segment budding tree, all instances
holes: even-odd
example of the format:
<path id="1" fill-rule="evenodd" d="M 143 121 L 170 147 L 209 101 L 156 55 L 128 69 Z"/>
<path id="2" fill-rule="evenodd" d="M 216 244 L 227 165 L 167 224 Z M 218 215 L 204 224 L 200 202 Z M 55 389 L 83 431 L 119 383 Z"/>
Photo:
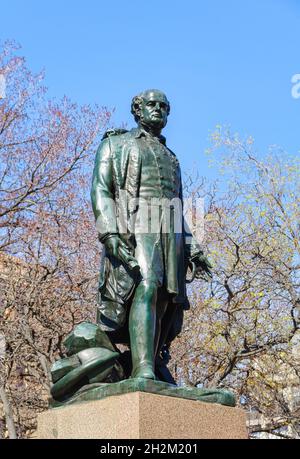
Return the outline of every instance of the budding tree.
<path id="1" fill-rule="evenodd" d="M 218 163 L 220 178 L 218 182 L 206 189 L 202 185 L 201 192 L 206 195 L 205 234 L 205 245 L 213 265 L 213 278 L 210 284 L 200 282 L 190 290 L 192 309 L 186 314 L 184 331 L 172 347 L 172 356 L 177 362 L 175 367 L 177 378 L 189 384 L 210 387 L 225 387 L 235 391 L 239 403 L 262 420 L 251 424 L 252 433 L 264 431 L 285 437 L 296 437 L 300 435 L 298 398 L 300 394 L 299 374 L 300 370 L 299 347 L 300 267 L 299 225 L 300 217 L 300 162 L 298 158 L 289 156 L 280 150 L 273 148 L 266 157 L 256 154 L 252 138 L 243 139 L 219 127 L 212 137 L 212 147 L 208 152 L 214 164 Z"/>

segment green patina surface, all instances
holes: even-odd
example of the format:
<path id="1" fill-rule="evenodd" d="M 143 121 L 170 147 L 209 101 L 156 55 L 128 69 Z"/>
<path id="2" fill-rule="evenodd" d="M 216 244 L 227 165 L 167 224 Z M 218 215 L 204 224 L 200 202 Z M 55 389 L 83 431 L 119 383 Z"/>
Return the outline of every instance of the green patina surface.
<path id="1" fill-rule="evenodd" d="M 169 359 L 168 347 L 181 330 L 184 311 L 189 308 L 185 284 L 197 278 L 211 279 L 211 266 L 199 244 L 187 226 L 182 212 L 175 213 L 174 202 L 182 209 L 183 203 L 181 172 L 179 162 L 173 152 L 169 149 L 161 132 L 166 125 L 170 109 L 170 104 L 165 94 L 158 90 L 150 89 L 133 98 L 131 109 L 138 126 L 130 131 L 115 130 L 107 132 L 97 151 L 92 183 L 91 198 L 100 240 L 104 246 L 99 279 L 99 302 L 97 310 L 97 324 L 86 323 L 78 324 L 64 341 L 67 357 L 53 364 L 51 371 L 52 381 L 50 406 L 55 407 L 96 400 L 137 391 L 231 406 L 235 406 L 234 394 L 224 390 L 174 386 L 174 380 L 167 367 Z M 148 213 L 136 215 L 136 199 L 145 200 Z M 148 212 L 149 200 L 159 202 L 158 212 Z M 130 359 L 126 359 L 126 352 L 119 352 L 117 344 L 126 345 L 130 351 Z M 186 279 L 188 267 L 192 270 L 191 280 Z M 168 231 L 164 226 L 164 219 L 169 222 Z M 141 200 L 138 207 L 143 208 Z M 165 203 L 174 203 L 170 207 Z"/>
<path id="2" fill-rule="evenodd" d="M 236 405 L 234 394 L 228 391 L 220 389 L 206 389 L 191 387 L 180 387 L 162 382 L 140 378 L 133 378 L 114 383 L 106 384 L 91 385 L 84 387 L 73 397 L 61 403 L 54 400 L 50 400 L 50 406 L 53 408 L 61 407 L 75 403 L 99 400 L 107 397 L 120 395 L 128 393 L 141 392 L 187 399 L 200 401 L 208 403 L 218 403 L 222 405 L 234 407 Z"/>

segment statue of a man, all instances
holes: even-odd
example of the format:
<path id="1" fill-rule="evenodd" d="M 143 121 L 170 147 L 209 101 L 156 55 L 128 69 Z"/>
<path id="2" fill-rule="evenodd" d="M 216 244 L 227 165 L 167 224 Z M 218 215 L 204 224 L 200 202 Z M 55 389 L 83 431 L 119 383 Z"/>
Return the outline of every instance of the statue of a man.
<path id="1" fill-rule="evenodd" d="M 147 90 L 133 98 L 131 110 L 138 126 L 130 131 L 118 130 L 108 132 L 101 143 L 96 156 L 91 195 L 100 240 L 104 246 L 102 257 L 99 288 L 100 298 L 98 309 L 98 323 L 114 343 L 127 343 L 130 347 L 132 363 L 131 377 L 155 379 L 155 362 L 165 344 L 170 342 L 180 331 L 183 310 L 187 308 L 186 285 L 186 273 L 188 265 L 192 262 L 197 276 L 204 272 L 210 275 L 210 266 L 201 248 L 185 227 L 181 211 L 179 226 L 174 206 L 165 203 L 178 202 L 182 204 L 182 187 L 180 167 L 176 155 L 166 146 L 166 140 L 160 133 L 166 125 L 171 106 L 165 94 L 157 90 Z M 156 219 L 155 226 L 141 231 L 142 223 L 149 222 Z M 145 203 L 150 205 L 151 213 L 141 213 L 141 209 Z M 145 217 L 137 218 L 138 212 Z M 168 229 L 164 228 L 167 219 Z"/>

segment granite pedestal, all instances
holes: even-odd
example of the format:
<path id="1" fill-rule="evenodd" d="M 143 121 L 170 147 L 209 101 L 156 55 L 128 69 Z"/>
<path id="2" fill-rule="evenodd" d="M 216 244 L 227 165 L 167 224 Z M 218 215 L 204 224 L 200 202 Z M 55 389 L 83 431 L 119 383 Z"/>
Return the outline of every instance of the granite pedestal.
<path id="1" fill-rule="evenodd" d="M 34 438 L 45 439 L 248 439 L 246 424 L 246 415 L 243 410 L 228 406 L 151 393 L 137 391 L 134 392 L 110 396 L 103 399 L 78 403 L 52 409 L 39 415 L 38 420 L 38 429 Z"/>

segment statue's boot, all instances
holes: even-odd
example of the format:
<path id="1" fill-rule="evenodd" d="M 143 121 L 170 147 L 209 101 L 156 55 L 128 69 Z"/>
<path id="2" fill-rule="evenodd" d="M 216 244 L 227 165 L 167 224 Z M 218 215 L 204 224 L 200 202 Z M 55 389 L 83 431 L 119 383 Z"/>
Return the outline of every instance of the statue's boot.
<path id="1" fill-rule="evenodd" d="M 130 343 L 132 362 L 132 372 L 131 377 L 136 378 L 155 379 L 154 366 L 154 347 L 155 325 L 155 308 L 157 293 L 157 288 L 155 284 L 144 281 L 139 284 L 136 290 L 130 311 L 129 322 Z"/>
<path id="2" fill-rule="evenodd" d="M 165 341 L 166 336 L 167 338 L 168 328 L 166 332 L 162 329 L 162 321 L 166 313 L 169 301 L 169 296 L 165 289 L 160 289 L 158 292 L 158 296 L 156 304 L 156 323 L 155 328 L 154 351 L 155 360 L 160 351 Z"/>

